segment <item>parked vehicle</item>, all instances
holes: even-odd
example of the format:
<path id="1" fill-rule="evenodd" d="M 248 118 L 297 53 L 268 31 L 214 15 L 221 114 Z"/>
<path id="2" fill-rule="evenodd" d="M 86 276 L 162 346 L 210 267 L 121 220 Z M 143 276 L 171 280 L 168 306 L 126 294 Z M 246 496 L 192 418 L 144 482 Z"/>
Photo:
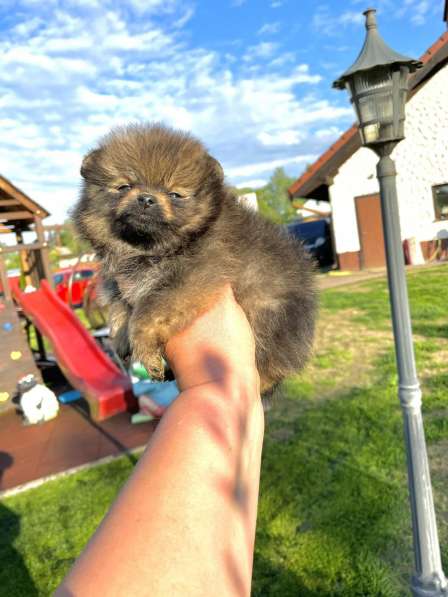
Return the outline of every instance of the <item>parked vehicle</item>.
<path id="1" fill-rule="evenodd" d="M 96 267 L 90 264 L 75 268 L 70 268 L 59 270 L 54 273 L 53 278 L 57 295 L 66 303 L 75 308 L 82 306 L 85 291 L 89 282 L 96 272 Z"/>
<path id="2" fill-rule="evenodd" d="M 289 233 L 301 241 L 305 249 L 315 258 L 318 263 L 319 267 L 323 267 L 332 265 L 334 261 L 330 230 L 329 219 L 323 217 L 323 219 L 308 221 L 297 221 L 286 226 Z"/>
<path id="3" fill-rule="evenodd" d="M 107 307 L 101 304 L 99 300 L 98 293 L 100 282 L 100 276 L 99 271 L 96 271 L 93 277 L 89 281 L 85 289 L 83 299 L 83 307 L 84 313 L 92 329 L 95 330 L 101 329 L 107 327 L 108 319 L 108 311 Z"/>

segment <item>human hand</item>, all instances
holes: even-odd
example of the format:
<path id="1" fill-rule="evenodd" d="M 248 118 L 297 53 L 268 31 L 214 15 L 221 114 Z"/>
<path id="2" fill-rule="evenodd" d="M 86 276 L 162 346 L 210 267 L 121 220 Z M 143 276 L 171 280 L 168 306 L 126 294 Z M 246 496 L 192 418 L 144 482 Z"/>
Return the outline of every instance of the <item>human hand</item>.
<path id="1" fill-rule="evenodd" d="M 169 340 L 166 347 L 167 358 L 174 372 L 178 387 L 181 392 L 196 386 L 212 382 L 224 382 L 235 378 L 259 388 L 259 379 L 255 361 L 255 343 L 251 327 L 243 311 L 236 301 L 231 286 L 227 284 L 212 307 L 200 316 L 188 327 Z"/>

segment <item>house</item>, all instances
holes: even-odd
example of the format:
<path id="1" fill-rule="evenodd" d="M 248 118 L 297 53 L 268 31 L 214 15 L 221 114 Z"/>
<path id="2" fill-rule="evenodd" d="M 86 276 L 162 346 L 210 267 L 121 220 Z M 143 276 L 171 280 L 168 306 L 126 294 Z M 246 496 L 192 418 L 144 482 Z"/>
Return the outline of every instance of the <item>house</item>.
<path id="1" fill-rule="evenodd" d="M 418 254 L 420 248 L 425 259 L 431 258 L 442 242 L 448 245 L 448 217 L 448 32 L 445 32 L 421 57 L 422 67 L 413 74 L 409 82 L 409 91 L 406 109 L 405 138 L 394 150 L 392 155 L 397 167 L 397 187 L 402 237 L 408 247 L 414 247 L 414 254 Z M 320 201 L 329 201 L 332 209 L 332 227 L 333 241 L 340 269 L 351 270 L 385 266 L 385 258 L 378 182 L 376 174 L 377 155 L 369 149 L 362 147 L 357 125 L 352 125 L 289 189 L 290 198 L 310 198 Z M 444 19 L 448 19 L 448 1 L 445 7 Z"/>
<path id="2" fill-rule="evenodd" d="M 238 196 L 238 200 L 243 204 L 251 209 L 255 211 L 258 211 L 258 207 L 257 196 L 255 192 L 252 192 L 248 193 L 242 194 Z"/>

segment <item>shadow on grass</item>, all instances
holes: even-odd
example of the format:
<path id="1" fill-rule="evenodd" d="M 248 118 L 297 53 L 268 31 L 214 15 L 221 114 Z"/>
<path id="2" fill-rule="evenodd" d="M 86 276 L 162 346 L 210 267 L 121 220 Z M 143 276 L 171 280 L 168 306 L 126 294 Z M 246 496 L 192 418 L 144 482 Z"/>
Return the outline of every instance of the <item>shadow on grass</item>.
<path id="1" fill-rule="evenodd" d="M 441 338 L 448 339 L 448 325 L 445 324 L 431 323 L 417 321 L 413 323 L 413 332 L 422 336 L 429 338 Z"/>
<path id="2" fill-rule="evenodd" d="M 297 597 L 301 595 L 306 595 L 310 597 L 324 597 L 330 594 L 319 591 L 311 591 L 305 587 L 299 578 L 288 566 L 281 562 L 274 563 L 260 555 L 257 555 L 254 563 L 254 577 L 256 578 L 251 595 L 254 597 L 277 597 L 281 595 L 283 597 Z"/>
<path id="3" fill-rule="evenodd" d="M 20 534 L 21 525 L 20 518 L 15 512 L 0 503 L 0 585 L 2 594 L 12 597 L 24 596 L 31 597 L 37 596 L 38 592 L 26 566 L 22 556 L 14 547 L 14 542 Z M 0 452 L 0 490 L 1 488 L 2 471 L 12 466 L 13 459 L 7 452 Z"/>

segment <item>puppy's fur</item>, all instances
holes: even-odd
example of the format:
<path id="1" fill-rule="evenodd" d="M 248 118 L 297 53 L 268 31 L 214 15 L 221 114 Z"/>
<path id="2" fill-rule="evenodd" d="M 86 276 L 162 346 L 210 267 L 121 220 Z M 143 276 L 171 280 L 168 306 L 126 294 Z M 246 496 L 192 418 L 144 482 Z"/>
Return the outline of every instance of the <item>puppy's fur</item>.
<path id="1" fill-rule="evenodd" d="M 225 184 L 221 166 L 207 152 L 200 142 L 188 134 L 157 125 L 149 124 L 117 128 L 102 140 L 97 148 L 85 156 L 81 169 L 84 182 L 80 199 L 72 214 L 79 233 L 92 244 L 101 262 L 104 287 L 110 308 L 111 329 L 119 351 L 124 355 L 130 349 L 134 359 L 142 361 L 151 374 L 160 376 L 162 372 L 162 357 L 167 340 L 190 323 L 211 304 L 225 282 L 229 282 L 252 327 L 256 343 L 256 358 L 263 392 L 304 366 L 312 344 L 316 303 L 313 281 L 313 267 L 299 244 L 281 229 L 239 203 L 235 196 Z"/>

